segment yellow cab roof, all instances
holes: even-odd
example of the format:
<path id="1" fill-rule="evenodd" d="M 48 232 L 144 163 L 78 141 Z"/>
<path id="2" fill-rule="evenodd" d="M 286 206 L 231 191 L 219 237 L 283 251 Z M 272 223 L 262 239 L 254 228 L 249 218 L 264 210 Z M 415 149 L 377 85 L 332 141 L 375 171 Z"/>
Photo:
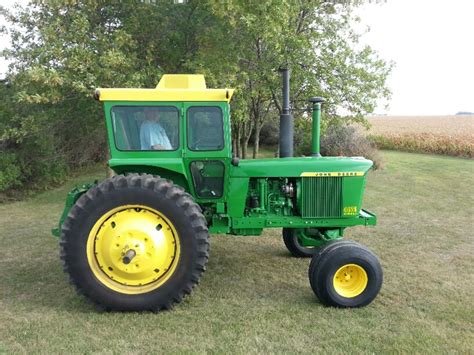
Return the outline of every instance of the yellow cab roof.
<path id="1" fill-rule="evenodd" d="M 164 74 L 155 89 L 127 88 L 98 88 L 94 96 L 101 101 L 225 101 L 229 102 L 235 89 L 208 89 L 206 86 L 204 75 L 196 74 Z"/>

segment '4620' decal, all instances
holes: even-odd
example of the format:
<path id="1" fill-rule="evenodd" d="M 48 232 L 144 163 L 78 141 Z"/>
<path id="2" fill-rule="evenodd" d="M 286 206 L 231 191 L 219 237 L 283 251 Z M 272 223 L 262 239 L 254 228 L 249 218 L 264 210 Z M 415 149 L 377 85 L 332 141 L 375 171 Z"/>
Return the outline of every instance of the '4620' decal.
<path id="1" fill-rule="evenodd" d="M 346 216 L 350 216 L 357 215 L 357 206 L 347 206 L 343 208 L 343 214 Z"/>

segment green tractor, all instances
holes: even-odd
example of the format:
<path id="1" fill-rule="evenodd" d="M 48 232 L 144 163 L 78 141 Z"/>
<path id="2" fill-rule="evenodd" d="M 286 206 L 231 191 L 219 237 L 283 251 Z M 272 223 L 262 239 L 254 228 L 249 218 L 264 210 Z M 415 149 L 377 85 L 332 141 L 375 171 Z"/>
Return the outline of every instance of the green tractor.
<path id="1" fill-rule="evenodd" d="M 319 150 L 320 115 L 322 99 L 313 97 L 313 154 L 309 157 L 293 157 L 293 122 L 289 102 L 289 71 L 283 69 L 283 112 L 280 117 L 280 159 L 240 160 L 232 156 L 231 131 L 229 104 L 233 89 L 207 89 L 203 75 L 163 75 L 156 89 L 97 89 L 94 95 L 104 106 L 110 153 L 109 165 L 116 175 L 103 181 L 77 187 L 68 194 L 64 211 L 53 234 L 60 238 L 60 253 L 64 268 L 76 290 L 103 309 L 133 311 L 169 309 L 192 291 L 205 270 L 209 255 L 209 233 L 251 236 L 260 235 L 264 228 L 283 228 L 282 238 L 290 253 L 296 257 L 312 257 L 309 269 L 309 281 L 314 292 L 323 304 L 338 307 L 358 307 L 367 305 L 376 297 L 382 285 L 382 269 L 376 256 L 366 248 L 354 242 L 341 240 L 346 227 L 361 225 L 376 225 L 376 215 L 361 208 L 367 173 L 373 163 L 361 157 L 321 157 Z"/>

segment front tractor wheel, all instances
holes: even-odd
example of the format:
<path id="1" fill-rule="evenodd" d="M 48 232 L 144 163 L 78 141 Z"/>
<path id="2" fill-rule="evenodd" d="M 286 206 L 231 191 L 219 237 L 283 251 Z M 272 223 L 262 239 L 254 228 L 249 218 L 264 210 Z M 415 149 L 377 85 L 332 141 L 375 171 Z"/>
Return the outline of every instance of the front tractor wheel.
<path id="1" fill-rule="evenodd" d="M 299 230 L 292 228 L 283 228 L 282 233 L 284 243 L 288 250 L 294 257 L 298 257 L 302 258 L 307 257 L 311 257 L 317 254 L 320 248 L 321 247 L 307 247 L 302 245 L 298 235 Z"/>
<path id="2" fill-rule="evenodd" d="M 180 302 L 185 294 L 189 294 L 206 267 L 209 249 L 208 234 L 205 220 L 199 208 L 188 194 L 167 180 L 149 175 L 119 175 L 103 182 L 82 195 L 70 212 L 63 226 L 61 240 L 61 256 L 65 270 L 78 291 L 105 309 L 132 311 L 169 309 L 175 303 Z"/>
<path id="3" fill-rule="evenodd" d="M 383 275 L 382 269 L 377 257 L 371 251 L 355 242 L 345 241 L 339 241 L 330 244 L 322 249 L 319 254 L 313 257 L 309 269 L 309 276 L 311 287 L 316 295 L 322 303 L 329 306 L 342 307 L 359 307 L 367 305 L 376 297 L 382 285 Z"/>

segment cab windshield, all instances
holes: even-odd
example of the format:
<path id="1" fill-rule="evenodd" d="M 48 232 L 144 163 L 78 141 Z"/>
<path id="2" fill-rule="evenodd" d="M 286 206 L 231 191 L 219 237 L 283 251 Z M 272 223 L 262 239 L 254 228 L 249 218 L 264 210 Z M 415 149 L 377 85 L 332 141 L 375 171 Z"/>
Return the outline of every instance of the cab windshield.
<path id="1" fill-rule="evenodd" d="M 188 148 L 193 151 L 205 151 L 222 150 L 224 146 L 223 115 L 220 107 L 212 107 L 195 106 L 189 108 L 187 112 L 188 122 L 188 133 L 187 131 Z"/>

